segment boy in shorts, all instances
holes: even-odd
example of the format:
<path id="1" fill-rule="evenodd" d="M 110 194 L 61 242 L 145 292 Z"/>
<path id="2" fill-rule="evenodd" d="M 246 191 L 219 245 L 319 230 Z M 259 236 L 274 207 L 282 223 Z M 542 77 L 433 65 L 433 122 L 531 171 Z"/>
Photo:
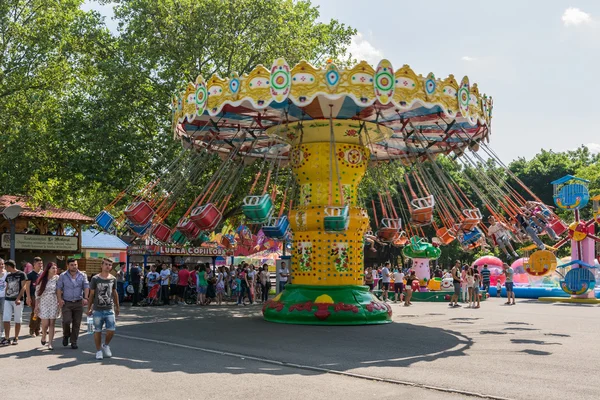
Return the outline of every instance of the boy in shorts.
<path id="1" fill-rule="evenodd" d="M 94 330 L 94 338 L 96 349 L 96 360 L 102 360 L 104 356 L 111 358 L 112 354 L 109 345 L 114 335 L 116 325 L 115 316 L 118 316 L 120 310 L 116 285 L 116 278 L 109 273 L 113 264 L 112 260 L 104 258 L 102 262 L 100 274 L 95 275 L 90 282 L 90 299 L 87 312 L 88 316 L 93 316 Z M 106 329 L 106 334 L 105 343 L 101 346 L 102 338 L 102 331 L 104 325 Z"/>

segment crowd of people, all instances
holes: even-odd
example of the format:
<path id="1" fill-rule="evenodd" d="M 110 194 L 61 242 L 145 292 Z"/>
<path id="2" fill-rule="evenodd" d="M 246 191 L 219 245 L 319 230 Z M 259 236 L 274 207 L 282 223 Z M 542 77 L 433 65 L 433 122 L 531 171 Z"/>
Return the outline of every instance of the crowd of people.
<path id="1" fill-rule="evenodd" d="M 483 294 L 487 293 L 490 287 L 490 271 L 487 265 L 483 265 L 480 271 L 477 267 L 466 265 L 462 266 L 460 261 L 456 261 L 455 265 L 450 270 L 442 270 L 440 266 L 430 270 L 430 278 L 452 279 L 453 287 L 453 293 L 450 299 L 450 306 L 454 308 L 461 307 L 457 302 L 468 303 L 469 308 L 480 308 L 480 301 Z M 381 298 L 384 302 L 389 300 L 389 291 L 393 290 L 393 302 L 403 302 L 405 307 L 412 305 L 411 300 L 414 291 L 419 291 L 420 283 L 413 269 L 396 266 L 392 269 L 390 262 L 386 262 L 380 267 L 366 267 L 364 274 L 364 284 L 369 287 L 370 291 L 377 290 L 381 292 Z M 504 285 L 507 295 L 507 305 L 515 305 L 514 285 L 513 281 L 514 269 L 504 262 L 502 272 L 505 277 Z M 499 297 L 502 289 L 502 282 L 497 279 L 497 297 Z"/>
<path id="2" fill-rule="evenodd" d="M 152 265 L 147 269 L 135 264 L 131 268 L 129 277 L 132 287 L 132 306 L 151 305 L 162 305 L 195 304 L 200 306 L 215 305 L 231 302 L 242 305 L 267 302 L 272 288 L 272 277 L 267 263 L 259 267 L 245 262 L 237 266 L 221 266 L 213 268 L 210 264 L 180 265 L 170 265 L 163 263 Z M 290 273 L 283 261 L 277 272 L 281 291 L 289 279 Z M 125 294 L 119 291 L 122 300 Z"/>
<path id="3" fill-rule="evenodd" d="M 42 258 L 37 257 L 21 271 L 13 260 L 0 260 L 0 313 L 3 323 L 0 327 L 0 346 L 18 344 L 23 317 L 24 305 L 30 306 L 29 327 L 29 336 L 40 337 L 41 346 L 53 349 L 56 320 L 60 319 L 62 326 L 62 345 L 77 349 L 81 322 L 85 311 L 90 319 L 93 332 L 97 359 L 113 356 L 109 346 L 116 328 L 116 319 L 126 296 L 130 296 L 133 306 L 154 304 L 159 305 L 194 304 L 201 306 L 231 302 L 240 305 L 267 302 L 272 289 L 272 276 L 266 263 L 260 267 L 243 262 L 238 266 L 212 267 L 208 264 L 184 265 L 179 266 L 160 263 L 146 269 L 134 264 L 126 276 L 122 265 L 114 269 L 112 260 L 103 258 L 100 273 L 90 277 L 78 269 L 77 259 L 68 258 L 65 271 L 61 273 L 55 263 L 49 263 L 44 267 Z M 411 306 L 412 293 L 419 290 L 420 282 L 412 268 L 391 267 L 388 261 L 380 267 L 367 267 L 364 274 L 364 284 L 372 290 L 379 289 L 383 301 L 403 302 L 405 307 Z M 468 266 L 462 266 L 458 260 L 451 269 L 444 271 L 438 267 L 431 271 L 431 277 L 452 280 L 454 291 L 450 299 L 450 307 L 457 308 L 460 300 L 473 308 L 480 308 L 480 291 L 487 292 L 490 286 L 490 272 L 486 265 L 481 270 Z M 505 263 L 503 269 L 508 304 L 514 305 L 513 279 L 514 271 Z M 290 271 L 283 261 L 276 271 L 280 292 L 290 279 Z M 11 320 L 14 320 L 14 334 L 11 339 Z M 107 332 L 102 343 L 103 327 Z M 130 282 L 130 289 L 125 288 L 126 281 Z M 390 299 L 390 289 L 394 295 Z"/>

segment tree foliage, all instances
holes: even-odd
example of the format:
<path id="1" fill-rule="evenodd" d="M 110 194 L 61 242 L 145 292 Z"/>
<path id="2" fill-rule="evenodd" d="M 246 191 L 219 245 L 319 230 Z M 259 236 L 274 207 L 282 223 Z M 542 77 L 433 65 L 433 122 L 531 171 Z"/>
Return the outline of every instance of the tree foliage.
<path id="1" fill-rule="evenodd" d="M 68 207 L 93 215 L 140 176 L 150 181 L 179 154 L 180 144 L 172 140 L 170 102 L 172 94 L 198 75 L 245 73 L 259 63 L 270 64 L 275 58 L 283 56 L 292 64 L 302 59 L 313 61 L 341 57 L 355 30 L 333 20 L 326 23 L 318 22 L 319 10 L 307 1 L 267 0 L 124 0 L 115 2 L 115 17 L 119 26 L 117 34 L 108 31 L 101 16 L 96 13 L 81 11 L 82 0 L 10 0 L 0 3 L 0 139 L 4 156 L 0 160 L 0 188 L 5 193 L 30 194 L 36 203 Z M 197 194 L 201 186 L 192 186 L 179 202 L 177 212 L 182 212 Z M 239 203 L 240 190 L 231 203 L 233 207 Z M 206 165 L 206 174 L 210 175 L 213 164 Z"/>

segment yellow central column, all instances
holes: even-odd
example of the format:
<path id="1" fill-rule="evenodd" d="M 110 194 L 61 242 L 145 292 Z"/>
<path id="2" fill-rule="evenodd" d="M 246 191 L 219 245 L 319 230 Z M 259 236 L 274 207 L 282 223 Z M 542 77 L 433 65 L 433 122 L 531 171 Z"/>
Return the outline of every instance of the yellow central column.
<path id="1" fill-rule="evenodd" d="M 357 206 L 357 187 L 365 173 L 370 155 L 368 148 L 360 144 L 337 142 L 341 139 L 338 134 L 334 145 L 331 141 L 301 144 L 293 146 L 291 156 L 292 167 L 299 185 L 300 198 L 298 207 L 290 213 L 290 223 L 293 231 L 292 280 L 293 284 L 318 285 L 363 285 L 363 238 L 368 227 L 369 221 L 366 211 Z M 346 231 L 325 232 L 324 221 L 327 207 L 333 206 L 340 207 L 349 206 L 349 225 Z"/>
<path id="2" fill-rule="evenodd" d="M 362 141 L 377 142 L 393 133 L 389 129 L 363 122 L 347 120 L 317 120 L 283 129 L 276 127 L 272 133 L 290 144 L 290 163 L 299 186 L 299 202 L 289 215 L 290 225 L 293 235 L 292 261 L 291 266 L 292 284 L 262 307 L 265 320 L 276 322 L 306 324 L 374 324 L 391 322 L 391 308 L 371 294 L 363 283 L 363 237 L 369 226 L 369 219 L 366 211 L 358 206 L 357 197 L 358 186 L 366 171 L 370 158 L 370 151 Z M 344 229 L 344 219 L 338 217 L 333 226 L 324 222 L 327 215 L 337 214 L 347 206 L 348 226 Z"/>

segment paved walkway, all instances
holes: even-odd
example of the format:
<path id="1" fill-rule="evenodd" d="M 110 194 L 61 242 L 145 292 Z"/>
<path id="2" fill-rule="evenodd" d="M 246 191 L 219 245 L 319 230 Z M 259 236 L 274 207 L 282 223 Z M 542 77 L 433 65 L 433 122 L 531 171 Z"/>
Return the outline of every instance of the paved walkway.
<path id="1" fill-rule="evenodd" d="M 523 301 L 514 306 L 504 306 L 502 300 L 492 299 L 477 309 L 449 309 L 445 303 L 418 303 L 408 308 L 393 304 L 394 323 L 380 326 L 336 327 L 297 326 L 273 324 L 262 321 L 259 306 L 241 307 L 230 306 L 201 308 L 190 306 L 126 309 L 119 320 L 118 335 L 113 346 L 114 358 L 95 362 L 90 335 L 82 336 L 79 350 L 63 349 L 57 340 L 54 353 L 39 350 L 39 339 L 23 338 L 18 346 L 0 348 L 0 364 L 11 368 L 2 368 L 3 381 L 27 385 L 7 385 L 9 398 L 37 393 L 25 375 L 44 378 L 48 398 L 59 398 L 62 386 L 59 376 L 77 376 L 74 389 L 89 392 L 104 382 L 102 392 L 117 399 L 192 398 L 271 398 L 276 397 L 322 399 L 347 398 L 389 398 L 407 395 L 417 399 L 464 399 L 470 397 L 524 399 L 562 399 L 566 396 L 583 400 L 598 398 L 594 368 L 594 360 L 600 359 L 600 306 L 539 303 L 535 301 Z"/>

